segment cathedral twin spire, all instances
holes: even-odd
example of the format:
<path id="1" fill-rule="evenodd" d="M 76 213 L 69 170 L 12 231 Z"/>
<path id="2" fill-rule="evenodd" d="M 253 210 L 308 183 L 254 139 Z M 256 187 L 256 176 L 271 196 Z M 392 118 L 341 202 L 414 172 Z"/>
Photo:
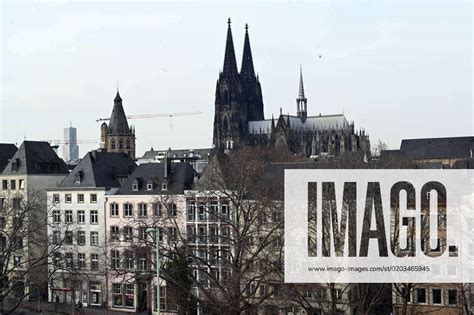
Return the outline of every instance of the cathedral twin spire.
<path id="1" fill-rule="evenodd" d="M 229 17 L 228 22 L 228 27 L 226 44 L 224 62 L 223 72 L 225 76 L 230 78 L 238 75 L 238 70 L 236 60 L 232 34 L 231 27 L 231 20 Z M 247 79 L 251 79 L 255 78 L 255 75 L 251 50 L 249 37 L 248 32 L 248 24 L 246 24 L 245 29 L 246 30 L 245 35 L 244 46 L 241 69 L 240 73 L 243 77 Z"/>

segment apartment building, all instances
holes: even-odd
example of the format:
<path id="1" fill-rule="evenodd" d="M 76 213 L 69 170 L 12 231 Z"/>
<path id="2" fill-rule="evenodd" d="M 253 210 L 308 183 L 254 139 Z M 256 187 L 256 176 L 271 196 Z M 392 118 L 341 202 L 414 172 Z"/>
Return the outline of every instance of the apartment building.
<path id="1" fill-rule="evenodd" d="M 127 154 L 95 151 L 91 151 L 86 154 L 68 176 L 56 188 L 48 190 L 48 206 L 51 210 L 48 219 L 48 238 L 50 242 L 50 250 L 54 254 L 50 257 L 49 270 L 51 277 L 49 284 L 49 302 L 76 303 L 80 302 L 85 306 L 105 306 L 107 301 L 106 281 L 107 271 L 106 265 L 107 259 L 105 249 L 106 244 L 105 233 L 106 213 L 105 209 L 106 197 L 115 194 L 119 189 L 122 182 L 134 171 L 136 164 Z"/>
<path id="2" fill-rule="evenodd" d="M 47 295 L 47 250 L 48 246 L 46 238 L 47 230 L 46 218 L 48 214 L 46 189 L 56 187 L 68 173 L 66 165 L 57 155 L 47 142 L 24 141 L 0 173 L 0 223 L 3 233 L 1 244 L 2 253 L 7 257 L 2 257 L 2 263 L 7 265 L 8 274 L 4 274 L 6 280 L 3 284 L 2 291 L 7 292 L 14 286 L 13 295 L 18 297 L 35 292 L 37 296 Z"/>
<path id="3" fill-rule="evenodd" d="M 188 163 L 172 163 L 171 159 L 165 159 L 160 163 L 150 163 L 140 164 L 126 181 L 121 186 L 120 190 L 116 194 L 107 196 L 105 218 L 106 216 L 107 253 L 110 258 L 108 264 L 108 307 L 112 310 L 130 312 L 139 312 L 147 310 L 155 311 L 157 306 L 156 293 L 157 284 L 156 275 L 156 234 L 151 235 L 146 228 L 155 228 L 159 229 L 158 245 L 160 249 L 160 261 L 164 260 L 178 247 L 180 240 L 186 229 L 185 208 L 186 201 L 184 191 L 191 188 L 193 184 L 195 172 Z M 174 313 L 178 311 L 178 307 L 172 293 L 164 280 L 160 278 L 160 308 L 163 313 Z"/>

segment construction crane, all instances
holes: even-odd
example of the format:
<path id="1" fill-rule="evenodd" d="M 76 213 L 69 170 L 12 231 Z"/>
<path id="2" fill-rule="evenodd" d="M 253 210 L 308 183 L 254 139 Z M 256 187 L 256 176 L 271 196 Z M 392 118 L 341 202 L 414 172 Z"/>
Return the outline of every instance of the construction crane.
<path id="1" fill-rule="evenodd" d="M 96 140 L 78 140 L 74 141 L 64 140 L 42 140 L 51 144 L 58 144 L 56 145 L 62 144 L 66 144 L 66 145 L 71 143 L 76 144 L 91 144 L 98 143 L 98 141 Z"/>
<path id="2" fill-rule="evenodd" d="M 170 117 L 170 118 L 178 116 L 182 116 L 199 115 L 203 114 L 202 112 L 198 111 L 194 111 L 192 112 L 181 112 L 171 113 L 151 114 L 146 114 L 130 115 L 126 115 L 127 119 L 142 119 L 146 118 L 165 117 Z M 110 120 L 110 116 L 106 118 L 100 118 L 96 120 L 97 122 Z"/>

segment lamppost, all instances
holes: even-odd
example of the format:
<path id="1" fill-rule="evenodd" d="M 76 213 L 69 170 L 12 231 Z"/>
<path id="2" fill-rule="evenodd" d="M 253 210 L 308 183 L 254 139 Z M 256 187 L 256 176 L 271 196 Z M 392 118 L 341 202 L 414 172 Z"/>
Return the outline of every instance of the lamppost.
<path id="1" fill-rule="evenodd" d="M 159 228 L 157 228 L 151 227 L 153 228 L 149 228 L 145 229 L 146 233 L 151 233 L 155 232 L 155 237 L 156 255 L 157 259 L 156 260 L 156 267 L 157 285 L 156 283 L 157 288 L 156 291 L 158 292 L 156 293 L 157 299 L 157 314 L 160 315 L 160 285 L 159 281 L 160 277 L 160 267 L 159 246 Z"/>

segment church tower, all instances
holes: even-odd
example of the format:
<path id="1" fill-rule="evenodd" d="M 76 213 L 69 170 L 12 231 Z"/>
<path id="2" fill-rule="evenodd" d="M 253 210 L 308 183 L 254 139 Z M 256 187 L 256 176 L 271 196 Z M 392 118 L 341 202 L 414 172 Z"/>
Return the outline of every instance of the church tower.
<path id="1" fill-rule="evenodd" d="M 300 67 L 299 91 L 297 99 L 296 97 L 297 109 L 297 115 L 302 121 L 304 123 L 307 117 L 307 98 L 305 97 L 304 90 L 303 79 L 302 72 L 302 68 L 300 65 Z"/>
<path id="2" fill-rule="evenodd" d="M 214 127 L 213 144 L 216 149 L 221 151 L 238 148 L 244 143 L 247 132 L 248 120 L 248 110 L 243 93 L 243 88 L 241 78 L 238 72 L 233 42 L 231 27 L 231 21 L 229 17 L 223 69 L 220 73 L 216 84 L 215 105 Z"/>
<path id="3" fill-rule="evenodd" d="M 244 95 L 244 99 L 248 106 L 248 120 L 251 121 L 264 120 L 263 104 L 263 100 L 261 86 L 258 78 L 255 74 L 252 55 L 248 31 L 248 24 L 246 24 L 245 29 L 245 34 L 244 45 L 241 69 L 240 73 L 243 87 Z"/>
<path id="4" fill-rule="evenodd" d="M 117 93 L 114 102 L 112 113 L 110 117 L 109 126 L 104 122 L 101 126 L 101 143 L 102 149 L 108 152 L 122 152 L 128 154 L 130 158 L 135 159 L 135 132 L 133 126 L 129 127 L 122 103 L 122 99 L 117 89 Z"/>

